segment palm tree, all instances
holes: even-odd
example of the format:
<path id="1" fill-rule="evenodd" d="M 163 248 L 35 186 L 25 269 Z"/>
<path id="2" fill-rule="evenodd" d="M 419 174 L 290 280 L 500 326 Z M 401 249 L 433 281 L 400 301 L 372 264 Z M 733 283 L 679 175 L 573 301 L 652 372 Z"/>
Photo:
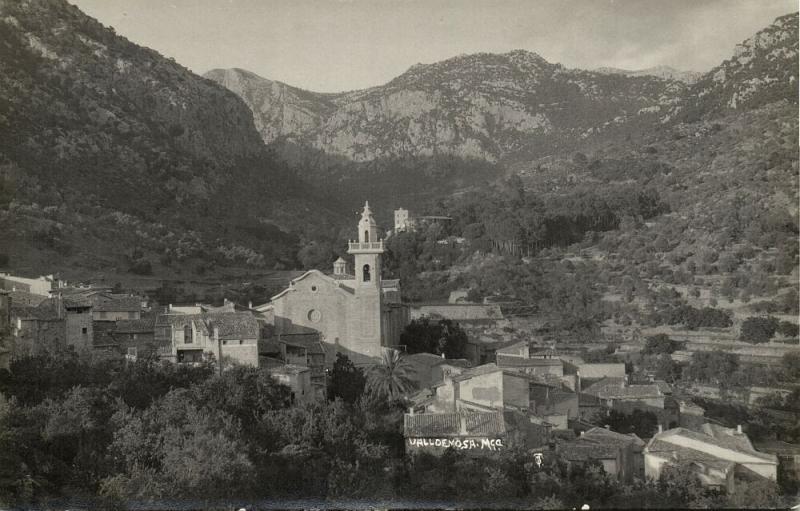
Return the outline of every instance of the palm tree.
<path id="1" fill-rule="evenodd" d="M 413 367 L 401 356 L 399 351 L 385 347 L 382 352 L 381 362 L 370 368 L 367 378 L 367 386 L 370 396 L 375 399 L 390 401 L 397 399 L 415 388 L 411 375 L 414 371 Z"/>

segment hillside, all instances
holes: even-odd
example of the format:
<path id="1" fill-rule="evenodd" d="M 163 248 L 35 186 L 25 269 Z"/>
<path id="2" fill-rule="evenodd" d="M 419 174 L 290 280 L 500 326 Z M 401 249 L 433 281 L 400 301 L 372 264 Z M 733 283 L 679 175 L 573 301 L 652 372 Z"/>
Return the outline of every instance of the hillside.
<path id="1" fill-rule="evenodd" d="M 345 202 L 354 190 L 376 193 L 376 200 L 425 207 L 428 198 L 476 187 L 520 169 L 544 165 L 550 159 L 569 159 L 575 153 L 588 154 L 616 144 L 642 144 L 649 139 L 668 136 L 672 126 L 743 112 L 782 100 L 797 105 L 797 13 L 775 19 L 774 23 L 736 47 L 733 57 L 707 73 L 686 74 L 665 66 L 637 71 L 606 69 L 583 71 L 550 63 L 534 53 L 519 50 L 507 53 L 463 55 L 430 65 L 418 64 L 383 86 L 335 94 L 319 94 L 269 80 L 240 69 L 214 70 L 205 75 L 233 91 L 247 102 L 263 140 L 298 173 L 325 188 L 331 197 Z"/>
<path id="2" fill-rule="evenodd" d="M 9 257 L 12 268 L 32 272 L 83 267 L 124 273 L 132 266 L 146 272 L 148 263 L 159 275 L 194 269 L 192 261 L 206 260 L 205 265 L 241 265 L 253 267 L 295 266 L 299 240 L 308 234 L 310 224 L 325 231 L 327 218 L 338 218 L 325 212 L 300 180 L 266 151 L 246 105 L 236 95 L 147 48 L 134 45 L 64 1 L 1 2 L 0 7 L 0 217 L 0 230 L 4 236 L 1 252 Z"/>

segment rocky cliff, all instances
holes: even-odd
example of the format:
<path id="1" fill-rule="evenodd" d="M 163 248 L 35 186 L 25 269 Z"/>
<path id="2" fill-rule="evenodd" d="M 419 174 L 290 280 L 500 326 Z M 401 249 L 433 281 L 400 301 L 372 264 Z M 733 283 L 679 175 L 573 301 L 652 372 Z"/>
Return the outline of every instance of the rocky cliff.
<path id="1" fill-rule="evenodd" d="M 569 69 L 548 62 L 536 54 L 524 51 L 516 51 L 500 55 L 488 54 L 464 55 L 431 65 L 416 65 L 384 86 L 338 94 L 315 94 L 264 79 L 242 70 L 216 70 L 205 75 L 239 94 L 252 109 L 263 140 L 269 143 L 281 137 L 356 161 L 393 157 L 449 155 L 495 161 L 512 152 L 557 146 L 559 140 L 585 138 L 595 132 L 635 125 L 643 120 L 652 122 L 661 108 L 667 108 L 685 89 L 684 83 L 648 77 L 633 78 Z"/>

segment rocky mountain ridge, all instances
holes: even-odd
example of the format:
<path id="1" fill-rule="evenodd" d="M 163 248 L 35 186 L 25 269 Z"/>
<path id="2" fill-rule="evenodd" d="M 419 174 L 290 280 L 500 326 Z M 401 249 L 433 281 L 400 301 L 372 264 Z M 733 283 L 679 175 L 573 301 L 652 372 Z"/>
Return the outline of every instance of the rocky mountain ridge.
<path id="1" fill-rule="evenodd" d="M 593 71 L 605 74 L 618 74 L 631 77 L 642 76 L 652 76 L 666 80 L 675 80 L 683 82 L 690 85 L 696 82 L 704 73 L 693 71 L 682 71 L 669 66 L 662 65 L 639 70 L 630 70 L 608 67 L 597 68 Z"/>
<path id="2" fill-rule="evenodd" d="M 552 141 L 559 138 L 581 139 L 598 130 L 652 118 L 686 87 L 680 82 L 667 82 L 652 77 L 630 78 L 570 69 L 546 61 L 534 53 L 515 51 L 500 55 L 482 54 L 460 56 L 436 64 L 415 66 L 385 85 L 364 90 L 325 95 L 307 92 L 239 70 L 213 70 L 205 76 L 228 87 L 245 100 L 254 112 L 263 140 L 267 143 L 283 138 L 358 162 L 390 157 L 447 155 L 496 161 L 509 153 L 552 145 Z"/>
<path id="3" fill-rule="evenodd" d="M 446 155 L 490 161 L 529 159 L 577 147 L 592 139 L 625 138 L 676 120 L 785 99 L 797 102 L 797 90 L 791 90 L 791 80 L 797 73 L 797 13 L 784 16 L 737 47 L 734 57 L 704 75 L 686 74 L 664 67 L 635 71 L 605 69 L 585 71 L 550 63 L 535 53 L 519 50 L 507 53 L 462 55 L 435 64 L 418 64 L 383 86 L 336 94 L 312 93 L 238 69 L 210 71 L 206 76 L 235 92 L 250 106 L 263 140 L 268 144 L 284 140 L 359 163 L 384 158 Z"/>

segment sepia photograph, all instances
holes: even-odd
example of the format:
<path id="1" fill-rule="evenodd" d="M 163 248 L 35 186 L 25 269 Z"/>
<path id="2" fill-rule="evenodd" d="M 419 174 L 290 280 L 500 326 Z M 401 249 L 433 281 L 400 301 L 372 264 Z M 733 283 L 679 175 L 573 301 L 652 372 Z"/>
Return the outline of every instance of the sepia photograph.
<path id="1" fill-rule="evenodd" d="M 120 511 L 399 510 L 800 509 L 800 157 L 797 0 L 0 0 L 0 511 Z"/>

